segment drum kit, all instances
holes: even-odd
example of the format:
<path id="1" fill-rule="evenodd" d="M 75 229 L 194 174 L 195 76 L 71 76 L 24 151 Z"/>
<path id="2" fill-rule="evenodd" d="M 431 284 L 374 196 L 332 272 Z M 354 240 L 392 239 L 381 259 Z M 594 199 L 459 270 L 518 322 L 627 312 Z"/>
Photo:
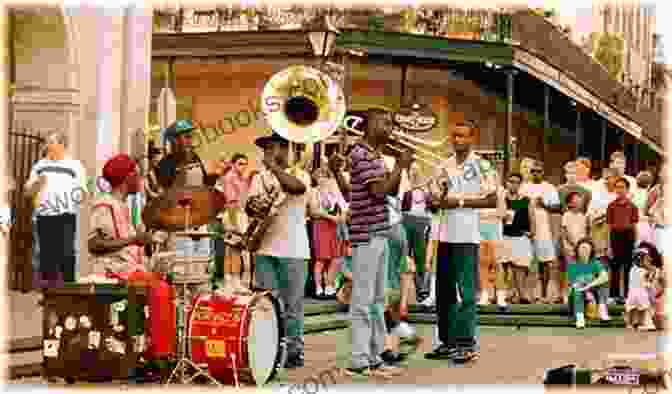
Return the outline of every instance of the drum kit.
<path id="1" fill-rule="evenodd" d="M 285 356 L 285 341 L 282 306 L 269 290 L 253 289 L 248 295 L 229 292 L 225 289 L 203 293 L 190 297 L 193 288 L 202 288 L 208 284 L 210 279 L 205 268 L 210 260 L 193 254 L 193 248 L 187 248 L 188 252 L 183 256 L 157 251 L 164 259 L 170 260 L 169 264 L 155 263 L 154 270 L 170 271 L 173 275 L 172 285 L 177 287 L 178 322 L 177 339 L 177 363 L 168 378 L 166 384 L 188 384 L 200 377 L 219 387 L 223 383 L 233 383 L 239 389 L 241 382 L 262 385 L 270 381 L 284 364 Z M 196 242 L 205 238 L 211 239 L 223 236 L 212 232 L 193 230 L 207 225 L 212 217 L 211 203 L 213 199 L 211 189 L 189 187 L 178 191 L 178 198 L 171 199 L 177 204 L 171 208 L 165 201 L 158 204 L 158 229 L 169 232 L 173 237 L 190 239 Z M 231 234 L 223 234 L 224 241 L 231 247 L 241 247 L 242 236 L 238 235 L 239 242 L 231 242 Z"/>

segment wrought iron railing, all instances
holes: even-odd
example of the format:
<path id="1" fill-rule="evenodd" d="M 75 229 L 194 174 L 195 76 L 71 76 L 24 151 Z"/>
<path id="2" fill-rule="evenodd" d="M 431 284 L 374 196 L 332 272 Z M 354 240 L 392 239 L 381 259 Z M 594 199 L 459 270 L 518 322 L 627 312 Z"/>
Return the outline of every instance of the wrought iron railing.
<path id="1" fill-rule="evenodd" d="M 229 6 L 204 9 L 187 9 L 167 11 L 157 11 L 155 21 L 155 33 L 237 31 L 284 30 L 299 29 L 319 14 L 329 13 L 334 24 L 340 28 L 346 28 L 392 31 L 441 37 L 502 42 L 511 42 L 511 12 L 499 10 L 478 9 L 440 8 L 423 7 L 402 9 L 392 12 L 374 9 L 350 9 L 293 7 L 287 8 L 264 6 L 243 8 Z"/>

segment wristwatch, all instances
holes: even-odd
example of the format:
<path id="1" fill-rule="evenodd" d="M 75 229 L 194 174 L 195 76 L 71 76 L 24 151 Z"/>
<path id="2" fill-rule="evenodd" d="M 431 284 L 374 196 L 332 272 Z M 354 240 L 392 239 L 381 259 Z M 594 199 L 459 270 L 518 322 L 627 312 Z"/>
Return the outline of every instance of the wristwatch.
<path id="1" fill-rule="evenodd" d="M 463 208 L 464 206 L 464 199 L 459 199 L 458 202 L 458 206 L 459 208 Z"/>

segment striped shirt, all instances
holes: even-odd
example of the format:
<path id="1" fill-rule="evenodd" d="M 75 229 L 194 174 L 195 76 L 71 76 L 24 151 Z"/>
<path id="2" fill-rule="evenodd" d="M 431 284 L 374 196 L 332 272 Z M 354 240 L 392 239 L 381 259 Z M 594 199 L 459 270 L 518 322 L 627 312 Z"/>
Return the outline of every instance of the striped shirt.
<path id="1" fill-rule="evenodd" d="M 37 216 L 50 216 L 66 214 L 66 213 L 75 214 L 79 211 L 79 207 L 84 198 L 87 191 L 87 183 L 85 171 L 80 161 L 72 159 L 54 160 L 42 159 L 37 162 L 31 170 L 29 179 L 34 180 L 43 175 L 48 179 L 43 191 L 39 193 L 37 198 L 39 203 L 37 210 Z"/>
<path id="2" fill-rule="evenodd" d="M 368 242 L 371 235 L 389 230 L 389 220 L 385 194 L 377 194 L 370 191 L 368 186 L 372 183 L 384 180 L 386 175 L 385 165 L 380 154 L 366 144 L 360 142 L 353 147 L 349 157 L 352 165 L 351 174 L 351 181 L 350 208 L 352 214 L 350 228 L 350 237 L 353 244 L 359 244 Z"/>

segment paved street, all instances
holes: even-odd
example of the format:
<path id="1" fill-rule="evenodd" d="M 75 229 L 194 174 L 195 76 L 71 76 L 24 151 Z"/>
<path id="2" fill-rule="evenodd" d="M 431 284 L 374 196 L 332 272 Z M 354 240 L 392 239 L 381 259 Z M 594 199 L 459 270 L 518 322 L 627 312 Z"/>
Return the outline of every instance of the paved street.
<path id="1" fill-rule="evenodd" d="M 429 351 L 431 346 L 431 326 L 419 326 L 419 332 L 426 340 L 419 353 L 412 355 L 406 364 L 407 372 L 403 375 L 389 380 L 371 379 L 371 383 L 410 384 L 540 384 L 545 369 L 570 364 L 591 368 L 599 368 L 608 354 L 636 354 L 656 351 L 656 333 L 634 333 L 618 328 L 591 328 L 580 331 L 573 328 L 524 327 L 518 330 L 514 327 L 481 327 L 482 358 L 477 362 L 467 366 L 449 366 L 447 361 L 429 361 L 424 359 L 422 352 Z M 339 330 L 306 336 L 306 368 L 289 372 L 283 371 L 275 382 L 276 385 L 302 383 L 330 368 L 347 366 L 350 348 L 347 330 Z M 339 376 L 336 380 L 338 384 L 365 383 L 368 379 Z M 40 383 L 39 378 L 21 380 L 25 383 Z M 95 385 L 84 384 L 90 388 Z"/>

